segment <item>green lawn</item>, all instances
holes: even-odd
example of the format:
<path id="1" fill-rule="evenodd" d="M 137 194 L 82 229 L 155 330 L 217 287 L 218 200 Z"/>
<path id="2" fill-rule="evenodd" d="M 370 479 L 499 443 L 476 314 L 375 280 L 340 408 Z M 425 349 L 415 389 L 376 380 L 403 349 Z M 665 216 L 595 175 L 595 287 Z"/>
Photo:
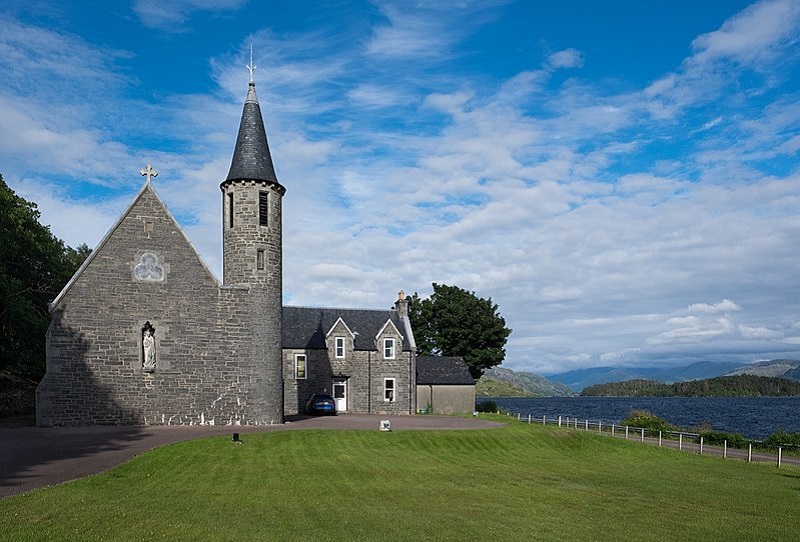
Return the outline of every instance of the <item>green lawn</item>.
<path id="1" fill-rule="evenodd" d="M 800 534 L 800 470 L 699 456 L 581 432 L 524 424 L 510 421 L 507 428 L 471 431 L 282 431 L 243 436 L 244 444 L 233 444 L 228 436 L 176 444 L 143 455 L 109 473 L 0 501 L 0 539 L 5 540 L 430 540 L 610 540 L 735 540 L 739 541 L 796 540 Z"/>

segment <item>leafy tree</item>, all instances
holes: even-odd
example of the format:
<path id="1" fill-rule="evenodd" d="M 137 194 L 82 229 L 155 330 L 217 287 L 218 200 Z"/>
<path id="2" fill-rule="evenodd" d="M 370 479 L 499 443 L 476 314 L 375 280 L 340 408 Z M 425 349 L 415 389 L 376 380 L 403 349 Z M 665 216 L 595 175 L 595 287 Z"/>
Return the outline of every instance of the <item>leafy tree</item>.
<path id="1" fill-rule="evenodd" d="M 475 293 L 458 287 L 433 283 L 433 293 L 429 298 L 421 299 L 416 292 L 410 299 L 409 313 L 419 355 L 461 356 L 467 364 L 473 377 L 480 378 L 485 369 L 499 365 L 505 357 L 505 345 L 512 330 L 506 327 L 505 321 L 498 312 L 498 305 L 487 299 L 477 297 Z"/>
<path id="2" fill-rule="evenodd" d="M 0 175 L 0 334 L 0 368 L 40 377 L 44 372 L 45 350 L 45 335 L 49 322 L 48 303 L 53 300 L 91 251 L 85 244 L 76 249 L 66 246 L 50 232 L 49 228 L 39 223 L 40 214 L 35 203 L 29 202 L 15 194 Z"/>

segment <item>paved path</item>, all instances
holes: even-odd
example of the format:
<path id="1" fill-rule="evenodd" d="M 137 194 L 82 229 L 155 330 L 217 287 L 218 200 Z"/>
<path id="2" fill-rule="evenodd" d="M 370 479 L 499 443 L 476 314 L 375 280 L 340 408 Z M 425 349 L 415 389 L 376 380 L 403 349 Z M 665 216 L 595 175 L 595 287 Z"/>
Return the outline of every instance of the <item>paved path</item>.
<path id="1" fill-rule="evenodd" d="M 392 416 L 370 415 L 341 415 L 332 417 L 318 417 L 298 416 L 287 417 L 287 424 L 272 426 L 120 426 L 64 427 L 0 426 L 0 499 L 39 488 L 57 484 L 105 471 L 126 461 L 143 452 L 168 444 L 191 439 L 223 435 L 231 436 L 235 432 L 245 435 L 249 433 L 282 430 L 321 429 L 355 429 L 378 430 L 382 419 L 389 419 L 393 430 L 477 429 L 502 426 L 479 418 L 465 418 L 446 416 Z"/>

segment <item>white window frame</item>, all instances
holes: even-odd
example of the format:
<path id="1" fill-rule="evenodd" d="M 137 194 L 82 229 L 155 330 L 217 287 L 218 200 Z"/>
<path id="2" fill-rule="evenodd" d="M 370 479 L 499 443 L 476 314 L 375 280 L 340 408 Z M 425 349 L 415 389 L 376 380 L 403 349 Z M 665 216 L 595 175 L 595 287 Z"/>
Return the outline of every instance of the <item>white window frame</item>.
<path id="1" fill-rule="evenodd" d="M 383 357 L 386 359 L 395 359 L 396 353 L 396 342 L 395 338 L 383 338 Z"/>
<path id="2" fill-rule="evenodd" d="M 294 375 L 295 379 L 308 379 L 308 367 L 307 358 L 306 354 L 302 353 L 295 353 L 294 356 Z M 302 361 L 302 376 L 300 376 L 301 371 L 299 369 L 301 365 L 301 359 Z"/>
<path id="3" fill-rule="evenodd" d="M 396 402 L 397 398 L 397 383 L 396 378 L 383 378 L 383 402 Z"/>
<path id="4" fill-rule="evenodd" d="M 334 345 L 335 357 L 339 359 L 345 358 L 345 337 L 338 336 L 334 338 Z"/>

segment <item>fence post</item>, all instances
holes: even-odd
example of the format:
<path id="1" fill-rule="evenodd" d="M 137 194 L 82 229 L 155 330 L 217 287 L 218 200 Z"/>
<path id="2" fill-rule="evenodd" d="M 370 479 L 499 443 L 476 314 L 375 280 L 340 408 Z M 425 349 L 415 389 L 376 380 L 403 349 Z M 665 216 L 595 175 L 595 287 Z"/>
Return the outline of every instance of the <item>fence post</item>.
<path id="1" fill-rule="evenodd" d="M 702 455 L 703 453 L 703 446 L 704 440 L 703 436 L 700 436 L 699 450 L 699 454 Z"/>
<path id="2" fill-rule="evenodd" d="M 781 467 L 782 451 L 782 447 L 780 446 L 778 446 L 777 451 L 778 449 L 777 460 L 777 467 L 779 468 Z"/>
<path id="3" fill-rule="evenodd" d="M 574 420 L 574 424 L 576 431 L 578 428 L 578 421 L 577 416 Z"/>
<path id="4" fill-rule="evenodd" d="M 727 458 L 727 440 L 724 440 L 723 451 L 723 458 Z"/>
<path id="5" fill-rule="evenodd" d="M 598 431 L 601 435 L 602 433 L 602 421 L 599 421 L 598 424 Z"/>
<path id="6" fill-rule="evenodd" d="M 546 425 L 546 415 L 543 415 L 542 422 L 543 426 Z"/>
<path id="7" fill-rule="evenodd" d="M 528 424 L 532 423 L 531 422 L 531 414 L 528 414 Z"/>
<path id="8" fill-rule="evenodd" d="M 615 435 L 615 424 L 612 423 L 611 436 L 614 437 Z"/>
<path id="9" fill-rule="evenodd" d="M 748 452 L 748 462 L 752 462 L 752 443 L 749 443 Z"/>
<path id="10" fill-rule="evenodd" d="M 659 434 L 659 438 L 658 440 L 659 444 L 658 444 L 660 448 L 662 445 L 662 432 L 660 429 Z"/>
<path id="11" fill-rule="evenodd" d="M 558 418 L 558 426 L 561 427 L 562 425 L 562 418 L 560 415 Z"/>
<path id="12" fill-rule="evenodd" d="M 626 424 L 625 429 L 625 438 L 627 441 L 629 433 L 629 428 Z"/>
<path id="13" fill-rule="evenodd" d="M 682 438 L 683 434 L 681 433 L 679 433 L 679 450 L 683 451 L 682 450 Z"/>

